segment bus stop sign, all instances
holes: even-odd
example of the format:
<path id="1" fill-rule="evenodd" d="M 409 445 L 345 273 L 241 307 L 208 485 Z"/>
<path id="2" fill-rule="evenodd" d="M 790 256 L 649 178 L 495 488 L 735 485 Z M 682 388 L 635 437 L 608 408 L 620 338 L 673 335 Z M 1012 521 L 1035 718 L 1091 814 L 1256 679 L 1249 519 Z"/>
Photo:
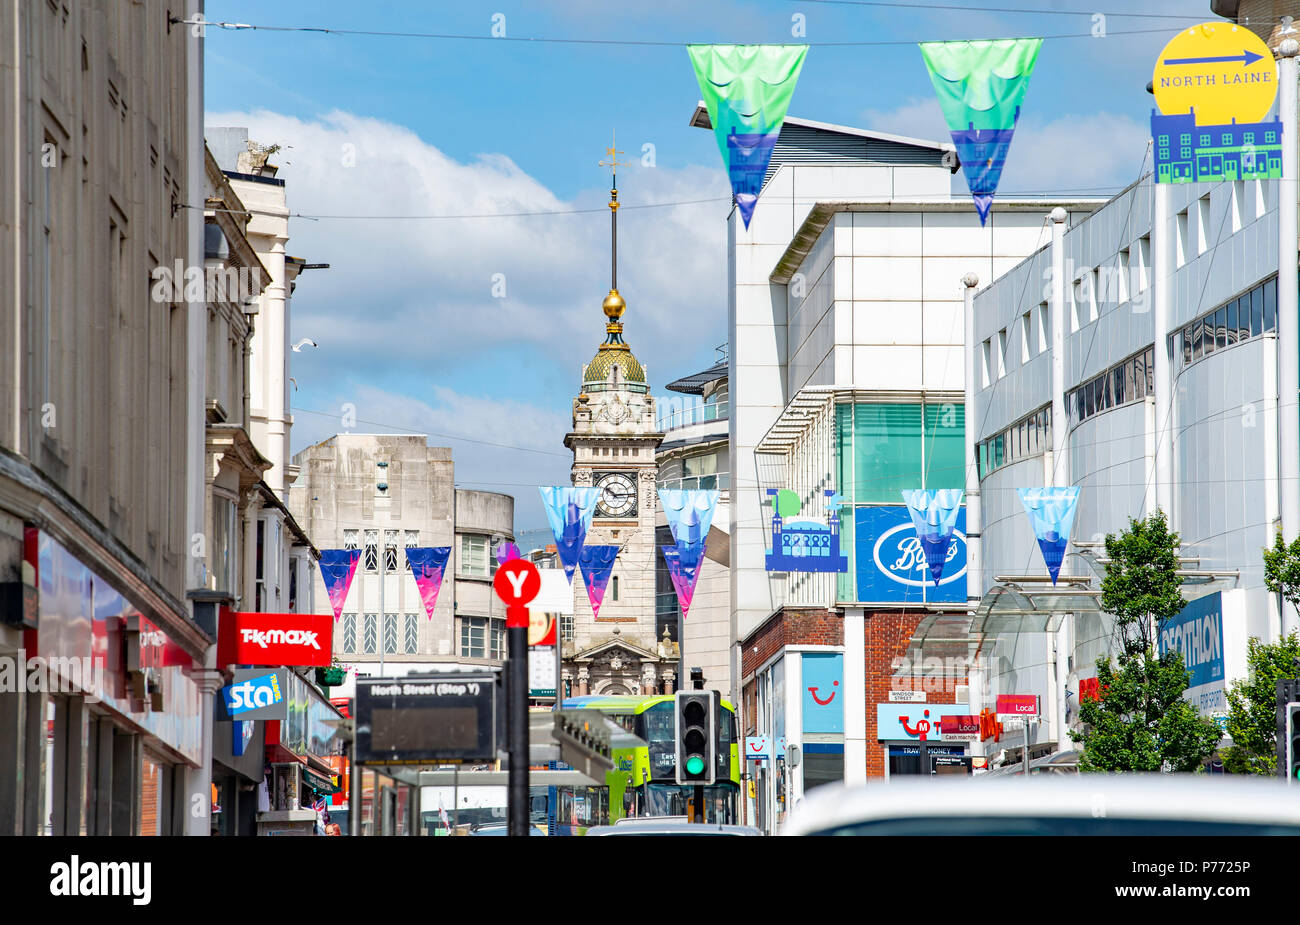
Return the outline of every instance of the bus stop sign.
<path id="1" fill-rule="evenodd" d="M 495 592 L 506 604 L 507 614 L 507 627 L 528 627 L 529 622 L 528 604 L 537 597 L 541 590 L 541 578 L 537 567 L 532 563 L 524 559 L 514 559 L 503 563 L 498 569 L 493 581 Z"/>

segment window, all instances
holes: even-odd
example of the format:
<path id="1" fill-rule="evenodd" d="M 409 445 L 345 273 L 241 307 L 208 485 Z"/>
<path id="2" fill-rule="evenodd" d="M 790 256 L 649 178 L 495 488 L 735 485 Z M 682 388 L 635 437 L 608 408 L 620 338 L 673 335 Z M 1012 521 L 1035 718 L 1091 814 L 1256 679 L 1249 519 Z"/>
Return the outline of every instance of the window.
<path id="1" fill-rule="evenodd" d="M 1190 252 L 1189 231 L 1189 211 L 1185 209 L 1177 214 L 1176 219 L 1175 252 L 1176 267 L 1180 267 L 1186 264 Z"/>
<path id="2" fill-rule="evenodd" d="M 1151 244 L 1149 235 L 1145 235 L 1138 240 L 1138 258 L 1139 264 L 1137 274 L 1138 292 L 1146 291 L 1150 284 L 1149 276 L 1151 271 Z"/>
<path id="3" fill-rule="evenodd" d="M 1175 360 L 1180 359 L 1184 367 L 1214 352 L 1249 340 L 1276 328 L 1276 279 L 1272 278 L 1196 319 L 1171 338 Z"/>
<path id="4" fill-rule="evenodd" d="M 383 624 L 384 650 L 386 654 L 396 654 L 398 646 L 398 629 L 396 615 L 388 615 Z"/>
<path id="5" fill-rule="evenodd" d="M 571 612 L 570 614 L 561 614 L 560 624 L 561 638 L 565 641 L 571 641 L 575 639 L 574 620 L 574 616 Z"/>
<path id="6" fill-rule="evenodd" d="M 359 531 L 356 529 L 346 529 L 343 531 L 344 539 L 344 549 L 355 549 L 359 548 Z"/>
<path id="7" fill-rule="evenodd" d="M 378 615 L 374 613 L 368 613 L 364 616 L 363 639 L 362 652 L 368 654 L 374 654 L 378 652 Z"/>
<path id="8" fill-rule="evenodd" d="M 986 388 L 992 383 L 992 350 L 991 339 L 986 339 L 982 344 L 982 379 L 983 387 Z"/>
<path id="9" fill-rule="evenodd" d="M 1209 248 L 1210 226 L 1211 228 L 1210 214 L 1211 199 L 1209 193 L 1198 200 L 1197 209 L 1196 237 L 1197 243 L 1197 254 L 1204 254 Z"/>
<path id="10" fill-rule="evenodd" d="M 378 531 L 369 529 L 365 531 L 365 545 L 363 557 L 363 567 L 366 572 L 377 572 L 378 568 Z"/>
<path id="11" fill-rule="evenodd" d="M 390 572 L 394 572 L 398 570 L 398 543 L 399 531 L 395 530 L 385 530 L 385 569 Z"/>
<path id="12" fill-rule="evenodd" d="M 1003 328 L 998 332 L 997 339 L 997 353 L 996 357 L 997 367 L 997 379 L 1003 378 L 1006 374 L 1007 338 L 1007 329 Z"/>
<path id="13" fill-rule="evenodd" d="M 404 616 L 404 646 L 403 650 L 405 654 L 412 655 L 417 654 L 418 650 L 419 623 L 417 614 L 409 613 Z"/>
<path id="14" fill-rule="evenodd" d="M 464 577 L 475 578 L 490 578 L 488 540 L 486 536 L 462 534 L 459 538 L 460 542 L 460 550 L 458 574 Z"/>
<path id="15" fill-rule="evenodd" d="M 405 545 L 407 549 L 419 546 L 419 530 L 407 530 L 405 533 Z M 403 568 L 408 571 L 410 570 L 409 558 L 403 564 Z"/>
<path id="16" fill-rule="evenodd" d="M 341 647 L 342 651 L 347 653 L 356 652 L 356 643 L 357 615 L 354 613 L 344 613 L 342 620 Z"/>
<path id="17" fill-rule="evenodd" d="M 1118 300 L 1121 304 L 1130 300 L 1131 280 L 1130 250 L 1126 248 L 1119 252 L 1117 264 L 1117 277 Z"/>
<path id="18" fill-rule="evenodd" d="M 1231 201 L 1232 223 L 1232 233 L 1239 231 L 1246 223 L 1247 194 L 1244 180 L 1233 180 L 1232 185 Z"/>
<path id="19" fill-rule="evenodd" d="M 619 577 L 615 575 L 612 579 L 612 601 L 619 601 Z"/>
<path id="20" fill-rule="evenodd" d="M 1051 409 L 1048 405 L 1019 420 L 1006 429 L 982 442 L 978 449 L 981 478 L 1000 467 L 1020 460 L 1041 454 L 1051 448 Z M 951 468 L 959 463 L 964 466 L 964 447 L 949 448 L 939 462 L 948 468 L 947 480 L 960 476 L 957 470 Z M 931 467 L 927 476 L 931 483 L 939 484 L 945 481 L 945 477 L 936 473 L 936 469 Z M 960 458 L 951 455 L 956 450 L 963 454 Z M 1074 401 L 1080 400 L 1078 396 L 1073 396 Z"/>
<path id="21" fill-rule="evenodd" d="M 462 617 L 461 622 L 461 657 L 499 659 L 503 658 L 504 620 L 479 617 Z"/>
<path id="22" fill-rule="evenodd" d="M 217 495 L 213 496 L 213 522 L 211 564 L 215 589 L 233 591 L 236 587 L 236 551 L 235 502 Z"/>
<path id="23" fill-rule="evenodd" d="M 1033 309 L 1027 312 L 1022 315 L 1021 334 L 1021 361 L 1022 365 L 1028 362 L 1035 354 L 1032 338 Z"/>
<path id="24" fill-rule="evenodd" d="M 1154 347 L 1111 367 L 1102 374 L 1067 394 L 1066 406 L 1076 424 L 1098 413 L 1142 399 L 1152 392 L 1153 379 Z"/>

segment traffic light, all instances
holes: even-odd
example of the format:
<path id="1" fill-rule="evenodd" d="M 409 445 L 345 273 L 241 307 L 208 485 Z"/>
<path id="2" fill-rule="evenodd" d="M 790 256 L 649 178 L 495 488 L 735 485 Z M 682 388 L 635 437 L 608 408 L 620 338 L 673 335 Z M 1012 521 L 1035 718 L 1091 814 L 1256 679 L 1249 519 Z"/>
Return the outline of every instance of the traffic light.
<path id="1" fill-rule="evenodd" d="M 1286 709 L 1287 780 L 1293 783 L 1300 784 L 1300 702 L 1289 702 Z"/>
<path id="2" fill-rule="evenodd" d="M 718 695 L 716 691 L 692 690 L 676 692 L 675 719 L 676 782 L 680 784 L 713 784 L 715 780 L 717 737 Z"/>

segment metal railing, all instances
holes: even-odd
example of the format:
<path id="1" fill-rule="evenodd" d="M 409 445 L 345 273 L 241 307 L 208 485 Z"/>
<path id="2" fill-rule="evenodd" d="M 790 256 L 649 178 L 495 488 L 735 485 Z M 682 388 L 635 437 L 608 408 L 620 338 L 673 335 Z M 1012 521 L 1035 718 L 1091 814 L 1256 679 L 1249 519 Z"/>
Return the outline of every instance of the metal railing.
<path id="1" fill-rule="evenodd" d="M 658 417 L 656 424 L 659 431 L 663 432 L 698 424 L 727 420 L 729 416 L 729 400 L 713 403 L 700 403 L 684 408 L 677 408 Z"/>
<path id="2" fill-rule="evenodd" d="M 715 489 L 721 491 L 729 491 L 729 472 L 699 476 L 657 480 L 657 488 L 671 490 L 684 490 Z"/>

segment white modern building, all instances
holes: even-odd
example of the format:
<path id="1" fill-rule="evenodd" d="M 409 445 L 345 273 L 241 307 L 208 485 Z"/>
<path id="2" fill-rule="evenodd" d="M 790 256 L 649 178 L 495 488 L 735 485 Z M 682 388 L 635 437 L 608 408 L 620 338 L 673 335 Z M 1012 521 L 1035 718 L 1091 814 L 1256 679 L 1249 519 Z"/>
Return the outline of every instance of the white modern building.
<path id="1" fill-rule="evenodd" d="M 786 117 L 751 225 L 746 230 L 735 210 L 728 219 L 730 464 L 729 508 L 732 676 L 742 701 L 744 733 L 768 736 L 776 746 L 773 758 L 747 767 L 760 784 L 749 818 L 772 830 L 811 783 L 920 772 L 915 741 L 878 725 L 877 703 L 887 702 L 896 658 L 905 654 L 916 626 L 924 614 L 966 606 L 964 571 L 956 565 L 938 594 L 922 592 L 921 561 L 905 543 L 910 525 L 899 491 L 917 488 L 961 488 L 964 471 L 963 275 L 975 270 L 987 281 L 1007 271 L 1048 239 L 1042 203 L 1001 198 L 983 227 L 953 168 L 958 165 L 950 144 Z M 770 493 L 782 488 L 797 493 L 804 517 L 824 518 L 828 499 L 842 502 L 836 543 L 848 566 L 840 574 L 767 570 L 774 528 Z M 953 678 L 933 699 L 952 712 L 968 689 L 966 676 Z M 1084 201 L 1066 204 L 1077 221 L 1095 205 Z M 709 129 L 707 110 L 700 104 L 691 124 Z M 809 686 L 825 701 L 806 701 Z"/>

